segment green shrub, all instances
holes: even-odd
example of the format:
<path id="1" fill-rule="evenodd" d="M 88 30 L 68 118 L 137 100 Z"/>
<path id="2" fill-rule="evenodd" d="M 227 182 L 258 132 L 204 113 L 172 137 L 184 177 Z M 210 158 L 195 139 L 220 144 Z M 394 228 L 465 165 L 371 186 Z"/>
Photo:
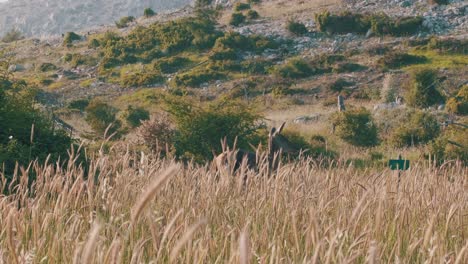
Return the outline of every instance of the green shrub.
<path id="1" fill-rule="evenodd" d="M 468 55 L 468 40 L 466 39 L 461 39 L 449 38 L 445 39 L 435 38 L 435 37 L 430 39 L 429 43 L 427 44 L 427 48 L 436 50 L 440 53 L 447 54 L 457 54 Z"/>
<path id="2" fill-rule="evenodd" d="M 148 18 L 149 17 L 151 17 L 157 14 L 150 8 L 145 8 L 143 14 L 144 12 L 144 16 Z"/>
<path id="3" fill-rule="evenodd" d="M 64 37 L 63 44 L 65 46 L 67 46 L 72 45 L 74 41 L 79 41 L 83 38 L 81 36 L 73 32 L 67 32 Z"/>
<path id="4" fill-rule="evenodd" d="M 425 144 L 438 137 L 440 133 L 440 128 L 439 124 L 437 120 L 434 116 L 429 113 L 420 111 L 414 111 L 408 116 L 407 121 L 403 123 L 392 132 L 390 139 L 391 144 L 397 147 L 407 147 Z"/>
<path id="5" fill-rule="evenodd" d="M 301 36 L 308 33 L 308 31 L 305 25 L 299 22 L 294 21 L 290 20 L 289 22 L 288 20 L 287 27 L 288 31 L 296 35 Z"/>
<path id="6" fill-rule="evenodd" d="M 247 2 L 250 4 L 257 4 L 261 3 L 261 0 L 248 0 Z"/>
<path id="7" fill-rule="evenodd" d="M 71 60 L 69 61 L 71 66 L 73 67 L 77 67 L 81 65 L 92 66 L 96 66 L 98 63 L 98 59 L 95 58 L 89 55 L 73 54 Z"/>
<path id="8" fill-rule="evenodd" d="M 68 106 L 69 109 L 73 109 L 80 110 L 82 112 L 84 112 L 87 106 L 89 105 L 90 101 L 89 99 L 76 99 L 78 100 L 74 100 L 69 103 Z"/>
<path id="9" fill-rule="evenodd" d="M 39 163 L 43 163 L 47 160 L 51 163 L 55 163 L 60 159 L 61 162 L 66 161 L 68 156 L 67 152 L 73 141 L 65 132 L 58 128 L 54 127 L 54 122 L 36 108 L 35 99 L 37 91 L 33 90 L 26 86 L 26 82 L 21 80 L 10 80 L 8 72 L 8 59 L 4 58 L 3 51 L 0 51 L 0 157 L 0 163 L 2 178 L 5 177 L 7 182 L 2 182 L 8 186 L 11 182 L 11 177 L 17 164 L 26 168 L 30 162 L 37 159 Z M 32 135 L 31 134 L 33 125 L 34 127 Z M 1 193 L 6 190 L 0 190 Z"/>
<path id="10" fill-rule="evenodd" d="M 297 58 L 293 58 L 288 61 L 283 65 L 277 67 L 276 72 L 277 75 L 283 78 L 304 78 L 309 77 L 315 74 L 315 70 L 305 61 L 303 59 Z"/>
<path id="11" fill-rule="evenodd" d="M 444 130 L 442 135 L 432 142 L 429 146 L 429 151 L 432 157 L 430 158 L 434 159 L 434 157 L 440 164 L 446 160 L 451 160 L 456 159 L 461 161 L 465 166 L 468 165 L 468 137 L 466 137 L 466 128 L 456 127 L 449 127 Z"/>
<path id="12" fill-rule="evenodd" d="M 123 28 L 128 27 L 128 24 L 134 21 L 135 21 L 135 17 L 131 16 L 126 16 L 124 17 L 123 17 L 118 21 L 115 22 L 116 27 L 119 28 Z"/>
<path id="13" fill-rule="evenodd" d="M 91 38 L 88 43 L 88 47 L 92 49 L 96 49 L 99 48 L 100 44 L 99 40 L 98 40 L 95 38 Z"/>
<path id="14" fill-rule="evenodd" d="M 221 80 L 226 78 L 226 75 L 220 72 L 207 68 L 196 68 L 186 73 L 180 74 L 174 78 L 174 82 L 177 87 L 199 87 L 203 84 L 211 82 L 217 80 Z"/>
<path id="15" fill-rule="evenodd" d="M 120 78 L 120 85 L 127 87 L 138 87 L 157 84 L 162 83 L 166 80 L 164 78 L 159 71 L 143 69 L 138 71 L 130 71 L 122 70 Z"/>
<path id="16" fill-rule="evenodd" d="M 364 70 L 368 68 L 364 66 L 359 64 L 354 63 L 350 63 L 346 62 L 347 63 L 339 63 L 333 66 L 332 72 L 337 73 L 356 72 Z"/>
<path id="17" fill-rule="evenodd" d="M 447 102 L 447 108 L 448 112 L 455 114 L 462 115 L 468 115 L 468 85 L 465 85 L 459 90 L 457 95 L 454 97 L 450 98 Z"/>
<path id="18" fill-rule="evenodd" d="M 330 84 L 329 89 L 334 92 L 340 92 L 345 88 L 354 85 L 354 83 L 346 80 L 347 79 L 340 78 L 333 82 L 334 83 Z"/>
<path id="19" fill-rule="evenodd" d="M 258 12 L 254 10 L 249 10 L 247 13 L 247 18 L 252 19 L 258 19 L 260 16 Z"/>
<path id="20" fill-rule="evenodd" d="M 246 3 L 239 2 L 234 5 L 234 10 L 236 11 L 240 11 L 247 10 L 251 8 L 250 4 Z"/>
<path id="21" fill-rule="evenodd" d="M 86 120 L 91 127 L 98 133 L 104 135 L 105 131 L 109 127 L 106 137 L 118 131 L 121 126 L 120 121 L 116 119 L 116 114 L 118 111 L 117 109 L 105 103 L 98 99 L 93 99 L 85 109 L 86 113 Z"/>
<path id="22" fill-rule="evenodd" d="M 412 72 L 408 89 L 408 93 L 406 97 L 407 104 L 411 106 L 420 108 L 424 108 L 443 103 L 444 102 L 444 98 L 438 89 L 439 83 L 437 72 L 433 70 L 429 69 L 423 69 Z"/>
<path id="23" fill-rule="evenodd" d="M 51 63 L 42 63 L 38 68 L 39 71 L 44 72 L 53 71 L 58 69 L 57 66 Z"/>
<path id="24" fill-rule="evenodd" d="M 371 29 L 375 34 L 382 35 L 387 35 L 402 36 L 414 34 L 421 28 L 423 20 L 421 17 L 409 17 L 391 18 L 384 14 L 361 14 L 348 12 L 344 12 L 339 14 L 332 14 L 327 11 L 322 13 L 316 14 L 315 19 L 318 25 L 319 30 L 331 34 L 340 34 L 351 33 L 364 34 Z"/>
<path id="25" fill-rule="evenodd" d="M 353 145 L 361 147 L 367 147 L 374 146 L 378 144 L 378 132 L 373 120 L 370 112 L 364 108 L 358 108 L 360 109 L 351 110 L 340 112 L 335 113 L 332 117 L 332 124 L 334 128 L 336 135 L 346 142 Z"/>
<path id="26" fill-rule="evenodd" d="M 153 65 L 153 69 L 159 72 L 166 74 L 174 73 L 185 67 L 189 64 L 191 63 L 190 59 L 183 57 L 170 57 L 168 58 L 164 58 L 157 60 L 154 61 L 152 65 Z"/>
<path id="27" fill-rule="evenodd" d="M 143 108 L 139 107 L 128 106 L 128 107 L 125 114 L 125 119 L 127 123 L 130 127 L 135 128 L 141 125 L 142 121 L 148 120 L 150 119 L 150 115 L 148 111 Z"/>
<path id="28" fill-rule="evenodd" d="M 216 153 L 221 153 L 221 146 L 220 141 L 226 137 L 228 145 L 232 147 L 235 139 L 237 138 L 237 147 L 245 149 L 249 149 L 249 143 L 256 145 L 258 141 L 257 129 L 259 128 L 258 122 L 261 117 L 245 105 L 234 101 L 217 101 L 208 105 L 200 106 L 186 100 L 182 100 L 179 98 L 168 98 L 166 104 L 167 109 L 174 121 L 176 126 L 176 130 L 175 143 L 177 156 L 184 158 L 192 158 L 198 161 L 204 161 L 213 159 L 212 149 Z"/>
<path id="29" fill-rule="evenodd" d="M 378 60 L 378 64 L 382 67 L 386 69 L 394 69 L 399 68 L 410 65 L 417 64 L 425 63 L 428 59 L 426 57 L 422 56 L 413 55 L 405 53 L 388 53 L 382 58 Z"/>
<path id="30" fill-rule="evenodd" d="M 22 33 L 17 29 L 13 29 L 9 31 L 2 37 L 1 41 L 5 43 L 9 43 L 24 39 L 24 37 Z"/>
<path id="31" fill-rule="evenodd" d="M 242 24 L 246 21 L 246 17 L 241 13 L 233 13 L 229 22 L 229 24 L 236 27 L 241 25 Z"/>
<path id="32" fill-rule="evenodd" d="M 270 38 L 258 35 L 253 35 L 247 36 L 240 34 L 236 32 L 227 32 L 224 36 L 217 39 L 213 48 L 213 51 L 223 51 L 227 50 L 251 52 L 261 53 L 267 49 L 276 49 L 280 46 L 277 42 Z"/>
<path id="33" fill-rule="evenodd" d="M 349 12 L 345 12 L 340 14 L 332 14 L 327 11 L 315 15 L 315 19 L 317 24 L 320 31 L 329 33 L 330 34 L 358 33 L 366 33 L 371 26 L 370 22 L 365 16 L 361 14 L 357 14 Z"/>

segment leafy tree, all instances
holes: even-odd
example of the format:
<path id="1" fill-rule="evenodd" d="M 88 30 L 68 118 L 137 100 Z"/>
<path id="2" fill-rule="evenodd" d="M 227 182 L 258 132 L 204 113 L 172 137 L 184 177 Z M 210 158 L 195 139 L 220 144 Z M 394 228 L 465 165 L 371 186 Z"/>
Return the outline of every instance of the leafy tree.
<path id="1" fill-rule="evenodd" d="M 335 113 L 332 117 L 332 123 L 336 134 L 342 139 L 346 142 L 356 146 L 367 147 L 374 146 L 378 144 L 378 133 L 377 128 L 374 123 L 372 116 L 370 112 L 364 108 L 358 108 L 360 109 L 351 110 L 343 112 L 339 112 Z"/>
<path id="2" fill-rule="evenodd" d="M 440 128 L 439 124 L 437 120 L 434 116 L 429 113 L 421 111 L 414 111 L 416 112 L 411 112 L 407 118 L 408 120 L 402 124 L 394 130 L 391 136 L 390 141 L 394 146 L 401 147 L 408 147 L 427 143 L 434 139 L 438 137 L 440 133 Z"/>
<path id="3" fill-rule="evenodd" d="M 437 74 L 434 70 L 428 69 L 422 69 L 412 73 L 410 82 L 409 89 L 406 100 L 410 106 L 421 108 L 424 108 L 439 104 L 444 102 L 444 98 L 438 89 L 439 84 L 439 80 Z"/>
<path id="4" fill-rule="evenodd" d="M 121 122 L 115 118 L 118 111 L 117 109 L 109 105 L 98 99 L 93 99 L 86 108 L 86 120 L 93 129 L 98 133 L 104 135 L 105 131 L 109 128 L 107 132 L 107 136 L 112 134 L 118 131 L 121 126 Z"/>
<path id="5" fill-rule="evenodd" d="M 167 109 L 175 123 L 177 132 L 175 138 L 176 153 L 179 157 L 186 158 L 193 158 L 198 161 L 201 161 L 213 158 L 212 149 L 217 153 L 221 153 L 221 146 L 220 142 L 223 138 L 227 139 L 229 145 L 232 146 L 237 136 L 238 147 L 243 148 L 249 148 L 249 142 L 253 144 L 258 140 L 257 129 L 260 127 L 258 123 L 260 116 L 246 106 L 240 103 L 232 101 L 218 101 L 205 106 L 200 106 L 188 100 L 183 100 L 179 97 L 175 98 L 166 98 L 166 105 Z"/>
<path id="6" fill-rule="evenodd" d="M 143 108 L 139 107 L 128 106 L 126 113 L 125 118 L 128 124 L 133 128 L 140 126 L 142 122 L 150 119 L 150 115 L 148 111 Z"/>
<path id="7" fill-rule="evenodd" d="M 144 16 L 148 18 L 149 17 L 151 17 L 155 15 L 156 13 L 151 8 L 147 8 L 145 9 L 144 10 Z"/>

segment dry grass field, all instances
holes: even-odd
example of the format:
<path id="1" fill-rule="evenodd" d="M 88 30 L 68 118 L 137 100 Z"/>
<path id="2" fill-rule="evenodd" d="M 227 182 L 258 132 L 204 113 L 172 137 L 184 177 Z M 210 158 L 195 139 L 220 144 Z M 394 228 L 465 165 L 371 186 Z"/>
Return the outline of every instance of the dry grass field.
<path id="1" fill-rule="evenodd" d="M 274 177 L 268 177 L 264 169 L 246 172 L 242 169 L 237 173 L 247 173 L 249 181 L 244 186 L 239 175 L 219 175 L 211 164 L 201 166 L 190 164 L 183 165 L 171 160 L 113 151 L 110 154 L 102 154 L 92 160 L 85 180 L 83 169 L 71 163 L 62 167 L 35 164 L 29 170 L 37 173 L 37 180 L 32 188 L 27 189 L 27 170 L 19 170 L 14 194 L 0 197 L 0 263 L 459 263 L 468 263 L 468 169 L 456 163 L 447 163 L 440 167 L 432 167 L 424 161 L 414 163 L 410 171 L 403 173 L 400 185 L 397 190 L 397 175 L 388 169 L 374 168 L 359 170 L 339 162 L 325 166 L 313 160 L 305 160 L 284 164 L 274 173 Z"/>

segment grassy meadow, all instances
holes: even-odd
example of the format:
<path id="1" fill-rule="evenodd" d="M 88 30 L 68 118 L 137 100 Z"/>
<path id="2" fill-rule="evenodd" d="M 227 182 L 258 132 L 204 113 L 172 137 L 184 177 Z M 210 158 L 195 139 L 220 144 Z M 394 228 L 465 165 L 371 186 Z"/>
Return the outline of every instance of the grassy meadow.
<path id="1" fill-rule="evenodd" d="M 467 168 L 456 162 L 448 162 L 439 167 L 430 166 L 427 161 L 414 162 L 409 171 L 403 173 L 398 188 L 396 172 L 380 168 L 357 169 L 339 160 L 331 164 L 306 159 L 283 164 L 269 177 L 264 163 L 258 171 L 247 171 L 244 167 L 233 175 L 218 170 L 210 163 L 203 166 L 191 164 L 180 164 L 172 160 L 111 149 L 110 154 L 101 154 L 91 160 L 86 173 L 81 166 L 71 162 L 63 166 L 33 164 L 27 169 L 17 170 L 16 179 L 18 184 L 10 196 L 0 196 L 0 263 L 460 263 L 468 263 L 468 187 Z M 38 177 L 32 188 L 27 188 L 27 175 L 33 172 Z M 240 174 L 247 174 L 248 181 L 245 185 Z"/>

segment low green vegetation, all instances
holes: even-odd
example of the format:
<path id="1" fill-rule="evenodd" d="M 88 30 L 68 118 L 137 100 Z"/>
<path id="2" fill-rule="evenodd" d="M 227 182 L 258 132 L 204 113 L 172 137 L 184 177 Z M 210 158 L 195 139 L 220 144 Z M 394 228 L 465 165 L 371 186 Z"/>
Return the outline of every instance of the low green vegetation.
<path id="1" fill-rule="evenodd" d="M 118 110 L 106 103 L 98 99 L 93 99 L 88 105 L 85 109 L 86 115 L 86 120 L 88 123 L 99 136 L 105 136 L 107 137 L 115 133 L 117 133 L 121 126 L 121 122 L 116 117 Z"/>
<path id="2" fill-rule="evenodd" d="M 316 14 L 315 19 L 318 25 L 320 31 L 329 33 L 330 34 L 344 34 L 349 33 L 366 34 L 369 30 L 378 35 L 384 35 L 401 36 L 412 35 L 418 32 L 422 27 L 423 18 L 419 17 L 408 17 L 392 18 L 384 14 L 362 14 L 349 12 L 345 12 L 337 14 L 333 14 L 327 11 L 322 13 Z"/>
<path id="3" fill-rule="evenodd" d="M 145 109 L 141 107 L 136 107 L 129 105 L 127 109 L 124 114 L 124 117 L 127 123 L 131 128 L 135 128 L 141 125 L 142 122 L 150 119 L 150 113 Z"/>
<path id="4" fill-rule="evenodd" d="M 413 55 L 407 53 L 391 52 L 393 53 L 388 53 L 384 55 L 381 59 L 379 59 L 378 63 L 382 68 L 387 69 L 395 69 L 400 68 L 406 66 L 417 64 L 421 64 L 427 62 L 427 58 L 423 56 Z"/>
<path id="5" fill-rule="evenodd" d="M 468 115 L 468 85 L 464 85 L 458 92 L 455 96 L 450 98 L 447 102 L 447 108 L 448 112 L 455 114 L 462 115 Z"/>
<path id="6" fill-rule="evenodd" d="M 246 20 L 246 16 L 243 14 L 239 12 L 236 12 L 231 15 L 231 18 L 229 22 L 230 25 L 237 27 L 244 23 Z"/>
<path id="7" fill-rule="evenodd" d="M 24 39 L 24 37 L 22 33 L 17 29 L 13 29 L 5 33 L 5 34 L 1 39 L 2 42 L 6 43 L 10 43 Z"/>
<path id="8" fill-rule="evenodd" d="M 309 32 L 308 31 L 308 30 L 304 24 L 296 21 L 290 20 L 287 24 L 287 28 L 289 32 L 298 36 L 301 36 Z"/>
<path id="9" fill-rule="evenodd" d="M 81 36 L 73 32 L 68 32 L 64 35 L 63 44 L 64 46 L 68 46 L 72 45 L 74 41 L 79 41 L 83 38 Z"/>
<path id="10" fill-rule="evenodd" d="M 438 121 L 434 116 L 427 112 L 419 111 L 413 111 L 409 112 L 406 118 L 407 121 L 403 123 L 394 130 L 391 135 L 390 140 L 391 144 L 397 147 L 408 147 L 415 146 L 428 143 L 438 137 L 440 133 L 440 127 Z"/>
<path id="11" fill-rule="evenodd" d="M 377 126 L 374 123 L 372 116 L 370 112 L 364 108 L 357 108 L 359 109 L 354 109 L 343 112 L 338 112 L 333 115 L 331 121 L 336 135 L 346 142 L 352 145 L 362 147 L 369 147 L 377 145 L 379 143 L 378 132 Z"/>
<path id="12" fill-rule="evenodd" d="M 145 8 L 143 14 L 144 12 L 144 16 L 148 18 L 153 16 L 156 15 L 155 11 L 153 9 L 149 8 Z"/>
<path id="13" fill-rule="evenodd" d="M 436 71 L 429 69 L 423 69 L 421 70 L 417 70 L 411 73 L 411 77 L 407 89 L 407 93 L 406 100 L 409 105 L 418 108 L 425 108 L 439 104 L 444 103 L 444 98 L 439 90 L 439 84 L 440 84 L 437 73 Z"/>
<path id="14" fill-rule="evenodd" d="M 132 22 L 135 21 L 135 17 L 131 16 L 124 16 L 126 17 L 122 17 L 119 21 L 115 22 L 116 27 L 120 29 L 120 28 L 124 28 L 129 26 L 128 25 Z"/>

